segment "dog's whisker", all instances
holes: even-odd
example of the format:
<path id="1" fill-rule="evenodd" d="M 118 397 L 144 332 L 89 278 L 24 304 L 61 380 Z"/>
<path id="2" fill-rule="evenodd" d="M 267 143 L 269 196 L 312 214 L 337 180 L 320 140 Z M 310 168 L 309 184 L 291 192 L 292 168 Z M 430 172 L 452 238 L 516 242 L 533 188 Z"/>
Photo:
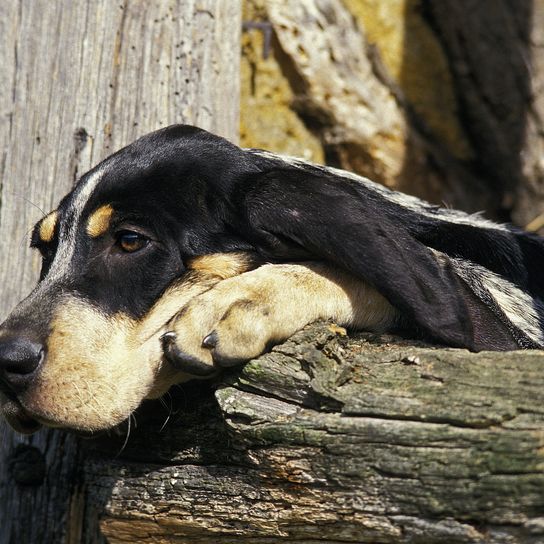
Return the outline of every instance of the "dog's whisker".
<path id="1" fill-rule="evenodd" d="M 120 456 L 125 449 L 128 443 L 131 432 L 131 426 L 132 412 L 128 417 L 126 421 L 127 423 L 127 430 L 125 440 L 122 446 L 115 456 L 116 458 Z"/>
<path id="2" fill-rule="evenodd" d="M 168 410 L 168 412 L 167 416 L 160 429 L 159 428 L 159 433 L 163 431 L 170 419 L 173 412 L 173 401 L 170 393 L 168 391 L 160 400 L 162 405 Z M 169 401 L 168 405 L 166 404 L 165 397 L 168 397 Z"/>
<path id="3" fill-rule="evenodd" d="M 76 391 L 78 399 L 81 403 L 81 405 L 84 405 L 85 401 L 85 400 L 77 383 L 74 382 L 73 385 Z"/>
<path id="4" fill-rule="evenodd" d="M 81 393 L 81 391 L 76 383 L 74 383 L 74 387 L 75 387 L 78 393 L 80 399 L 82 403 L 88 405 L 95 413 L 99 418 L 103 418 L 103 413 L 107 411 L 105 407 L 99 400 L 98 390 L 92 394 L 86 399 L 85 399 Z M 86 379 L 82 378 L 82 382 L 85 386 L 88 391 L 92 392 L 92 387 Z M 104 383 L 100 385 L 104 388 L 112 387 Z M 112 388 L 110 392 L 115 392 Z M 92 402 L 87 402 L 90 400 Z M 96 404 L 96 406 L 92 404 Z"/>
<path id="5" fill-rule="evenodd" d="M 19 193 L 12 191 L 7 191 L 7 192 L 10 196 L 14 196 L 18 198 L 20 198 L 35 208 L 39 210 L 42 214 L 44 217 L 47 213 L 39 206 L 25 196 Z"/>
<path id="6" fill-rule="evenodd" d="M 101 382 L 100 385 L 100 389 L 102 389 L 112 394 L 112 395 L 114 398 L 117 394 L 117 390 L 111 385 L 105 382 Z"/>
<path id="7" fill-rule="evenodd" d="M 19 248 L 21 248 L 24 244 L 30 232 L 33 230 L 34 226 L 32 225 L 24 234 L 21 238 L 19 245 Z"/>
<path id="8" fill-rule="evenodd" d="M 95 413 L 99 418 L 103 418 L 101 412 L 94 406 L 92 402 L 89 402 L 89 398 L 93 401 L 97 402 L 96 395 L 91 395 L 87 398 L 83 397 L 81 390 L 74 381 L 73 385 L 77 393 L 78 399 L 81 403 L 80 406 L 89 406 Z M 83 379 L 83 384 L 86 386 L 87 390 L 92 391 L 88 382 Z"/>
<path id="9" fill-rule="evenodd" d="M 168 416 L 167 416 L 159 430 L 159 434 L 160 433 L 164 430 L 170 419 L 171 415 L 169 413 Z"/>

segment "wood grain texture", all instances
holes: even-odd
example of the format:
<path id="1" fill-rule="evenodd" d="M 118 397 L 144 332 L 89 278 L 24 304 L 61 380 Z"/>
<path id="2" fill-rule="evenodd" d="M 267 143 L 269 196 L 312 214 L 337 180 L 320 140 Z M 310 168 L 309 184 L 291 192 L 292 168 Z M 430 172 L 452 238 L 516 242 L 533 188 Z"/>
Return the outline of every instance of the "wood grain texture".
<path id="1" fill-rule="evenodd" d="M 470 543 L 535 544 L 544 541 L 544 354 L 540 352 L 471 354 L 465 350 L 439 349 L 366 334 L 348 337 L 324 324 L 316 324 L 219 382 L 214 401 L 211 390 L 194 396 L 189 385 L 167 427 L 159 431 L 169 411 L 152 404 L 122 455 L 132 462 L 110 461 L 117 445 L 103 441 L 101 453 L 87 454 L 84 471 L 91 504 L 102 513 L 101 527 L 109 542 L 258 543 L 298 542 L 303 543 Z"/>
<path id="2" fill-rule="evenodd" d="M 324 133 L 325 141 L 330 144 L 358 143 L 360 148 L 358 169 L 365 168 L 367 174 L 389 186 L 394 186 L 403 167 L 405 144 L 408 128 L 406 119 L 392 92 L 376 76 L 369 58 L 368 46 L 364 37 L 357 27 L 351 14 L 341 3 L 332 1 L 319 2 L 315 0 L 269 0 L 266 4 L 268 16 L 273 24 L 283 51 L 289 56 L 304 88 L 297 98 L 297 106 L 322 117 L 324 125 L 331 130 Z"/>
<path id="3" fill-rule="evenodd" d="M 122 0 L 115 2 L 104 0 L 15 1 L 7 0 L 0 3 L 0 62 L 3 72 L 0 82 L 0 164 L 1 186 L 0 237 L 2 259 L 0 263 L 0 314 L 4 317 L 29 290 L 38 277 L 38 258 L 27 250 L 28 232 L 36 220 L 52 209 L 83 172 L 115 150 L 147 132 L 174 123 L 192 123 L 236 140 L 238 127 L 240 7 L 238 0 Z M 75 438 L 60 433 L 44 432 L 24 440 L 0 425 L 0 542 L 79 542 L 80 527 L 75 514 L 82 508 L 77 490 L 78 448 Z M 44 474 L 32 475 L 33 461 L 46 464 Z M 72 515 L 66 513 L 71 503 Z"/>

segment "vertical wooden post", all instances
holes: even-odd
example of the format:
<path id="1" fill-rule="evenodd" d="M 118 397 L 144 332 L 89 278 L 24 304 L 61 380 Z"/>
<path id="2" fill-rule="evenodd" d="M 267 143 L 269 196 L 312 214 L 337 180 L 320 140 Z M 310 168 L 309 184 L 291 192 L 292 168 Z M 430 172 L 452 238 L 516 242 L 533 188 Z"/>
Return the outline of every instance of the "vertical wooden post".
<path id="1" fill-rule="evenodd" d="M 35 221 L 52 208 L 83 172 L 112 152 L 146 132 L 174 123 L 191 123 L 236 140 L 238 127 L 240 2 L 236 0 L 69 0 L 20 2 L 7 0 L 0 3 L 0 64 L 3 72 L 0 81 L 0 170 L 1 192 L 0 231 L 0 316 L 5 317 L 36 281 L 39 265 L 37 257 L 29 253 L 27 233 Z M 79 542 L 80 531 L 69 511 L 81 510 L 77 504 L 78 442 L 73 436 L 47 430 L 27 439 L 16 435 L 0 422 L 0 542 Z"/>

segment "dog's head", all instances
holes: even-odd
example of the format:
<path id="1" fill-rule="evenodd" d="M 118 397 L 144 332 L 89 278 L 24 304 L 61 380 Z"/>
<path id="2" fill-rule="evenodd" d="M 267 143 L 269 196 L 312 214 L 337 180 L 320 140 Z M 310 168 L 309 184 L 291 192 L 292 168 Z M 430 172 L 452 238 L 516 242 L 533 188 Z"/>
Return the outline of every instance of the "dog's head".
<path id="1" fill-rule="evenodd" d="M 33 231 L 31 244 L 40 251 L 43 259 L 40 280 L 33 292 L 21 302 L 0 328 L 0 387 L 3 413 L 13 426 L 23 432 L 31 432 L 42 424 L 92 431 L 113 426 L 126 418 L 144 399 L 162 395 L 171 384 L 185 378 L 164 361 L 159 339 L 171 317 L 191 298 L 209 287 L 218 279 L 244 271 L 247 263 L 240 253 L 249 247 L 244 241 L 224 233 L 221 223 L 228 211 L 220 208 L 228 204 L 222 197 L 232 176 L 228 169 L 235 165 L 239 168 L 244 159 L 239 149 L 224 140 L 192 127 L 173 126 L 144 137 L 110 157 L 82 177 L 72 192 L 65 197 L 57 208 L 38 222 Z M 207 259 L 206 255 L 227 251 L 229 256 L 223 259 Z"/>
<path id="2" fill-rule="evenodd" d="M 422 201 L 391 192 L 363 178 L 332 169 L 251 150 L 243 150 L 221 138 L 190 126 L 173 126 L 145 136 L 110 157 L 81 178 L 74 190 L 33 230 L 32 243 L 44 256 L 41 277 L 36 289 L 13 312 L 0 329 L 0 389 L 4 415 L 18 430 L 34 430 L 39 423 L 85 430 L 108 428 L 125 419 L 146 398 L 158 396 L 185 377 L 165 362 L 159 340 L 169 321 L 189 300 L 221 279 L 245 271 L 255 263 L 247 255 L 258 256 L 258 261 L 329 260 L 377 289 L 405 318 L 427 337 L 448 345 L 478 350 L 540 347 L 544 344 L 541 270 L 544 259 L 544 243 L 511 229 L 451 210 L 439 210 Z M 220 260 L 212 256 L 218 253 L 228 255 Z"/>

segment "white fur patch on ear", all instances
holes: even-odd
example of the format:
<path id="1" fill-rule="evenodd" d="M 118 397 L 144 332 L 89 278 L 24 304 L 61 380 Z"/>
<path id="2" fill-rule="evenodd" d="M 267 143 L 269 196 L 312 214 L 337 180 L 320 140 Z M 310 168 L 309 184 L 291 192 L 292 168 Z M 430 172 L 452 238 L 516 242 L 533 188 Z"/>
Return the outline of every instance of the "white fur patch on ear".
<path id="1" fill-rule="evenodd" d="M 38 233 L 41 241 L 48 243 L 52 241 L 57 223 L 58 219 L 58 213 L 56 210 L 51 212 L 42 219 L 40 223 Z"/>
<path id="2" fill-rule="evenodd" d="M 86 230 L 87 234 L 93 238 L 97 238 L 107 232 L 110 226 L 111 220 L 114 210 L 110 204 L 106 204 L 96 209 L 90 216 L 88 220 Z"/>

